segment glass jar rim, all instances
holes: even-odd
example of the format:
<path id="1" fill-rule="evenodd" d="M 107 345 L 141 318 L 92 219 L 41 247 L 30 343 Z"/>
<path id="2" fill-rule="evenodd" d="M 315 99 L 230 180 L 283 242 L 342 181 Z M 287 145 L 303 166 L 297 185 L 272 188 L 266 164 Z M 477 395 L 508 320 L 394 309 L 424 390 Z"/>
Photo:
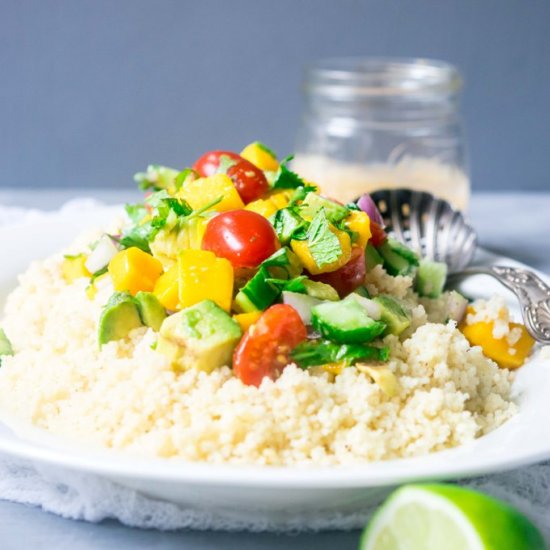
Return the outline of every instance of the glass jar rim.
<path id="1" fill-rule="evenodd" d="M 356 97 L 450 95 L 458 93 L 462 87 L 463 81 L 458 69 L 452 64 L 438 60 L 423 58 L 361 57 L 336 57 L 318 60 L 306 68 L 305 90 L 309 93 L 325 96 L 335 99 L 349 99 Z"/>

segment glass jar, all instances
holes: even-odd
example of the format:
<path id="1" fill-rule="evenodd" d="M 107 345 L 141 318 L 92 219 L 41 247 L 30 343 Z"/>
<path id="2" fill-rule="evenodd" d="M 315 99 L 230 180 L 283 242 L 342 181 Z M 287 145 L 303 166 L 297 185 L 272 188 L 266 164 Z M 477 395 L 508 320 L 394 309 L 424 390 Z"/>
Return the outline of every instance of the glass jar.
<path id="1" fill-rule="evenodd" d="M 306 101 L 304 114 L 298 134 L 293 168 L 306 179 L 318 184 L 325 195 L 347 202 L 367 192 L 383 188 L 404 187 L 428 191 L 449 201 L 457 208 L 466 210 L 469 198 L 470 187 L 462 123 L 458 108 L 458 98 L 462 85 L 462 80 L 456 68 L 445 62 L 417 59 L 341 58 L 318 62 L 307 71 L 305 86 Z"/>

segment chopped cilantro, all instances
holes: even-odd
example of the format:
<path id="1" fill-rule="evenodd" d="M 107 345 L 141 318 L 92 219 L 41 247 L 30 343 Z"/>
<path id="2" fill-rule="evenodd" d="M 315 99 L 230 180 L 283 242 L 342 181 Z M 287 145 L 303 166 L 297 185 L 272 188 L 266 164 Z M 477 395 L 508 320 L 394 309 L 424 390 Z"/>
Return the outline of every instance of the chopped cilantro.
<path id="1" fill-rule="evenodd" d="M 237 162 L 236 160 L 227 155 L 221 155 L 219 158 L 219 163 L 218 168 L 216 171 L 216 173 L 226 174 L 230 168 L 236 164 Z"/>
<path id="2" fill-rule="evenodd" d="M 342 253 L 342 249 L 338 237 L 331 231 L 329 222 L 323 207 L 316 215 L 312 221 L 307 232 L 308 248 L 316 264 L 320 268 L 338 260 Z"/>
<path id="3" fill-rule="evenodd" d="M 128 216 L 133 223 L 139 223 L 147 214 L 147 210 L 144 204 L 140 203 L 136 204 L 125 204 L 125 210 Z"/>
<path id="4" fill-rule="evenodd" d="M 272 184 L 272 189 L 296 189 L 300 187 L 306 187 L 306 184 L 300 176 L 294 172 L 288 169 L 287 165 L 293 158 L 293 156 L 288 156 L 281 163 Z"/>
<path id="5" fill-rule="evenodd" d="M 294 236 L 294 234 L 301 230 L 306 229 L 308 224 L 298 213 L 294 208 L 284 208 L 277 211 L 272 217 L 271 222 L 279 239 L 282 244 L 287 244 Z"/>

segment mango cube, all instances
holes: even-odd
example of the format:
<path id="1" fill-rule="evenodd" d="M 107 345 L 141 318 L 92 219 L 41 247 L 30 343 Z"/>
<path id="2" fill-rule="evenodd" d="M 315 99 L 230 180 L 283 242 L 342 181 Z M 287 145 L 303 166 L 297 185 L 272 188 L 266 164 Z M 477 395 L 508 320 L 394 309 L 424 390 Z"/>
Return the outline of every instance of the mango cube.
<path id="1" fill-rule="evenodd" d="M 363 249 L 365 248 L 368 242 L 371 237 L 370 220 L 369 216 L 364 212 L 356 211 L 352 211 L 346 220 L 347 227 L 358 235 L 356 243 Z"/>
<path id="2" fill-rule="evenodd" d="M 233 293 L 234 279 L 233 267 L 228 260 L 216 257 L 213 252 L 201 250 L 184 250 L 178 256 L 179 306 L 183 308 L 191 306 L 204 300 L 211 300 L 223 309 L 229 311 L 231 307 Z"/>
<path id="3" fill-rule="evenodd" d="M 179 303 L 179 289 L 178 268 L 177 264 L 175 264 L 161 275 L 156 282 L 153 293 L 159 301 L 166 309 L 174 311 L 181 309 Z"/>
<path id="4" fill-rule="evenodd" d="M 247 146 L 241 151 L 240 156 L 244 158 L 262 170 L 267 171 L 277 171 L 280 166 L 274 153 L 271 151 L 264 145 L 258 142 L 253 142 Z"/>
<path id="5" fill-rule="evenodd" d="M 156 282 L 163 272 L 163 267 L 160 261 L 156 259 L 151 255 L 136 247 L 132 247 L 119 252 L 112 258 L 108 268 L 115 290 L 120 291 L 127 291 L 134 295 L 141 291 L 152 292 Z"/>
<path id="6" fill-rule="evenodd" d="M 92 275 L 85 266 L 87 255 L 82 254 L 72 257 L 65 257 L 61 265 L 61 269 L 62 275 L 65 280 L 69 284 L 79 278 L 88 278 Z"/>
<path id="7" fill-rule="evenodd" d="M 201 178 L 191 181 L 186 181 L 178 194 L 178 198 L 184 199 L 194 210 L 200 209 L 212 202 L 221 197 L 221 201 L 208 209 L 219 212 L 243 208 L 244 204 L 231 179 L 226 174 L 216 174 L 209 177 Z"/>

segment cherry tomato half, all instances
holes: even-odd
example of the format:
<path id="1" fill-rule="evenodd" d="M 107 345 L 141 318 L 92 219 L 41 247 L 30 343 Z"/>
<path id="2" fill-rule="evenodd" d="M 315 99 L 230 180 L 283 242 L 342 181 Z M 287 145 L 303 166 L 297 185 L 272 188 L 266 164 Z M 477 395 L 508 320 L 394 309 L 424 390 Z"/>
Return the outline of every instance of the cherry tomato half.
<path id="1" fill-rule="evenodd" d="M 273 254 L 279 247 L 278 238 L 273 228 L 266 218 L 254 212 L 242 209 L 229 211 L 219 214 L 208 223 L 202 242 L 202 248 L 213 252 L 216 256 L 228 259 L 235 268 L 250 268 L 258 266 L 261 262 Z"/>
<path id="2" fill-rule="evenodd" d="M 246 204 L 261 197 L 265 193 L 269 190 L 269 185 L 263 171 L 247 160 L 235 153 L 226 151 L 211 151 L 198 159 L 194 165 L 194 169 L 202 176 L 209 176 L 219 171 L 222 157 L 228 157 L 230 161 L 227 168 L 224 172 L 230 177 L 243 201 Z"/>
<path id="3" fill-rule="evenodd" d="M 207 177 L 216 173 L 220 165 L 220 160 L 222 156 L 226 156 L 235 161 L 239 161 L 243 158 L 235 152 L 216 150 L 205 153 L 197 160 L 193 166 L 193 169 L 202 177 Z"/>
<path id="4" fill-rule="evenodd" d="M 292 306 L 285 304 L 276 304 L 267 309 L 258 320 L 245 334 L 235 350 L 233 358 L 233 369 L 236 375 L 245 384 L 259 386 L 265 376 L 274 380 L 279 377 L 283 369 L 290 361 L 290 351 L 307 338 L 307 330 L 297 311 Z"/>
<path id="5" fill-rule="evenodd" d="M 375 247 L 377 247 L 381 245 L 385 242 L 387 238 L 387 234 L 381 226 L 375 222 L 371 220 L 370 225 L 371 233 L 371 237 L 369 242 Z"/>
<path id="6" fill-rule="evenodd" d="M 345 297 L 352 292 L 362 284 L 366 275 L 365 256 L 363 248 L 355 245 L 352 249 L 350 260 L 343 266 L 335 271 L 316 275 L 310 275 L 311 279 L 325 283 L 334 287 L 341 298 Z"/>

